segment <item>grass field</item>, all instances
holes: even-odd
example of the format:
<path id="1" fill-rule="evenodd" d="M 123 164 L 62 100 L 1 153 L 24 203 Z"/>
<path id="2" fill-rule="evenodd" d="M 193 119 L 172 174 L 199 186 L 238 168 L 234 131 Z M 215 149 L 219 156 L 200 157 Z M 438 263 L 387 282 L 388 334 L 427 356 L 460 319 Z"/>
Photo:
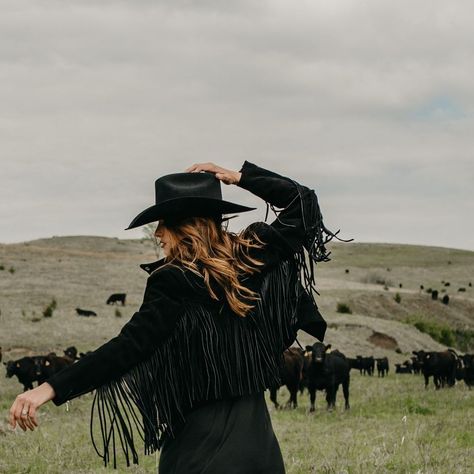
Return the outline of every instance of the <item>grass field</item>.
<path id="1" fill-rule="evenodd" d="M 317 413 L 309 414 L 308 394 L 300 398 L 300 407 L 294 411 L 276 411 L 270 407 L 274 427 L 281 445 L 288 474 L 305 473 L 474 473 L 474 390 L 470 392 L 463 383 L 444 390 L 424 389 L 421 376 L 395 375 L 392 371 L 386 379 L 364 377 L 355 372 L 351 379 L 351 410 L 343 413 L 340 392 L 337 411 L 326 413 L 324 394 L 318 391 Z M 150 242 L 143 240 L 122 241 L 117 239 L 83 236 L 46 239 L 19 244 L 0 245 L 0 342 L 5 360 L 55 351 L 59 354 L 70 344 L 82 351 L 91 350 L 115 335 L 140 305 L 147 276 L 137 265 L 156 259 Z M 358 354 L 389 357 L 392 369 L 395 362 L 404 362 L 414 349 L 443 350 L 444 346 L 406 322 L 411 318 L 438 323 L 463 330 L 474 330 L 474 288 L 468 282 L 474 282 L 474 252 L 443 248 L 390 244 L 333 244 L 331 262 L 317 266 L 318 305 L 329 325 L 325 341 L 351 357 Z M 73 401 L 69 411 L 49 404 L 42 409 L 40 418 L 41 428 L 33 433 L 13 432 L 7 427 L 7 411 L 21 388 L 16 379 L 7 379 L 2 375 L 0 379 L 0 473 L 86 473 L 105 472 L 89 440 L 89 415 L 92 396 L 87 395 Z M 140 465 L 119 472 L 156 472 L 156 456 L 142 457 Z M 447 307 L 419 289 L 421 283 L 450 295 L 450 303 Z M 105 299 L 113 292 L 127 292 L 127 306 L 115 308 L 105 305 Z M 398 351 L 374 343 L 374 332 L 385 334 L 396 340 Z M 73 310 L 76 306 L 98 312 L 97 318 L 78 318 Z M 51 318 L 44 318 L 41 313 L 54 298 L 58 306 Z M 337 302 L 346 302 L 353 314 L 336 313 Z M 302 344 L 314 342 L 309 336 L 302 334 L 298 337 Z M 286 399 L 285 389 L 281 389 L 279 399 Z M 395 293 L 402 295 L 399 304 L 394 299 Z M 444 287 L 441 281 L 450 281 L 450 287 Z M 465 287 L 467 292 L 457 292 L 458 287 Z"/>
<path id="2" fill-rule="evenodd" d="M 276 410 L 269 404 L 273 425 L 281 446 L 288 474 L 325 473 L 470 473 L 474 471 L 474 396 L 462 383 L 450 389 L 436 391 L 431 387 L 425 391 L 421 376 L 391 374 L 388 378 L 365 377 L 353 372 L 351 379 L 351 409 L 346 412 L 342 410 L 342 393 L 339 393 L 337 408 L 334 412 L 326 412 L 323 392 L 318 392 L 316 413 L 310 414 L 307 392 L 300 399 L 300 406 L 295 410 Z M 0 386 L 2 394 L 0 408 L 3 414 L 0 424 L 0 473 L 91 473 L 107 471 L 94 451 L 89 438 L 89 413 L 92 395 L 87 395 L 73 401 L 69 410 L 49 404 L 43 408 L 40 418 L 40 428 L 34 432 L 11 431 L 6 424 L 5 414 L 18 390 L 16 381 L 1 379 Z M 139 467 L 121 468 L 117 472 L 143 473 L 156 472 L 156 456 L 141 456 Z M 287 395 L 285 389 L 280 389 L 279 398 L 284 401 Z"/>

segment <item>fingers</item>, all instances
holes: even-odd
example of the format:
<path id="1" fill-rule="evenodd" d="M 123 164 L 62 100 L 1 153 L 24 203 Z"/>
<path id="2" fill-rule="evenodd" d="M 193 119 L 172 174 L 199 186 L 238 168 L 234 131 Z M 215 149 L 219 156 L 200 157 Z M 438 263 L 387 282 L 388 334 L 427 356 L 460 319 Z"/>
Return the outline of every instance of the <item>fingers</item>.
<path id="1" fill-rule="evenodd" d="M 23 394 L 18 396 L 17 396 L 10 410 L 9 423 L 13 430 L 15 429 L 17 424 L 25 432 L 28 428 L 32 431 L 38 426 L 37 415 L 37 407 L 32 403 L 27 401 L 27 397 Z"/>
<path id="2" fill-rule="evenodd" d="M 216 178 L 220 180 L 226 184 L 233 184 L 239 181 L 239 173 L 223 168 L 214 164 L 214 163 L 209 162 L 207 163 L 196 163 L 189 167 L 184 171 L 189 172 L 198 172 L 205 171 L 214 173 Z"/>
<path id="3" fill-rule="evenodd" d="M 31 422 L 33 423 L 36 428 L 38 426 L 37 411 L 37 410 L 35 406 L 30 406 L 30 414 L 29 412 Z"/>
<path id="4" fill-rule="evenodd" d="M 215 172 L 221 167 L 216 166 L 215 164 L 210 162 L 205 162 L 207 163 L 196 163 L 186 169 L 186 172 L 198 172 L 202 171 Z"/>

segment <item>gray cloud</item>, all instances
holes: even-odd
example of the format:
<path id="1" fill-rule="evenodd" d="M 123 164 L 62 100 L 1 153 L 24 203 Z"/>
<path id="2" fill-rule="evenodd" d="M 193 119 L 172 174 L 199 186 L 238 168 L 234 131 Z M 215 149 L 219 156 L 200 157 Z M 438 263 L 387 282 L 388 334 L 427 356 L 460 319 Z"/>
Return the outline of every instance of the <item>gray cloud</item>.
<path id="1" fill-rule="evenodd" d="M 3 0 L 0 21 L 0 102 L 1 178 L 0 196 L 1 242 L 11 242 L 52 235 L 95 234 L 125 237 L 140 236 L 140 231 L 122 232 L 133 216 L 153 200 L 153 178 L 166 173 L 180 171 L 193 162 L 211 160 L 238 169 L 245 159 L 300 180 L 318 190 L 326 221 L 359 241 L 382 241 L 441 245 L 472 249 L 474 164 L 472 157 L 474 45 L 471 24 L 474 8 L 472 2 L 413 1 L 409 8 L 389 1 L 292 2 L 288 1 L 240 2 L 63 1 Z M 255 204 L 259 201 L 237 189 L 225 187 L 227 197 Z M 236 228 L 263 214 L 260 210 L 231 223 Z"/>

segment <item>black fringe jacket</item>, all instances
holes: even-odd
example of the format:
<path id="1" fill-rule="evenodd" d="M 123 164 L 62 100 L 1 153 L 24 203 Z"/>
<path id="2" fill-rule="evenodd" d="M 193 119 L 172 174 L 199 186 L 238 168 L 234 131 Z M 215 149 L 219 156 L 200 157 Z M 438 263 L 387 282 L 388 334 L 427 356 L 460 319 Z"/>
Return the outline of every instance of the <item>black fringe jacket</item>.
<path id="1" fill-rule="evenodd" d="M 263 270 L 245 279 L 245 285 L 259 293 L 260 299 L 245 319 L 232 313 L 224 298 L 217 301 L 211 299 L 201 278 L 191 271 L 159 261 L 142 266 L 149 274 L 142 305 L 117 336 L 77 362 L 48 379 L 56 394 L 53 402 L 57 405 L 96 389 L 91 416 L 91 434 L 95 449 L 106 465 L 112 459 L 116 467 L 117 449 L 122 449 L 127 465 L 138 462 L 136 439 L 138 435 L 144 442 L 146 455 L 159 449 L 161 435 L 172 436 L 185 422 L 187 412 L 201 402 L 257 392 L 279 384 L 283 351 L 295 340 L 297 330 L 302 329 L 322 341 L 327 326 L 314 301 L 314 282 L 313 263 L 329 260 L 325 244 L 337 235 L 325 229 L 315 192 L 289 179 L 245 161 L 239 186 L 265 200 L 272 209 L 281 208 L 272 224 L 257 222 L 247 228 L 248 235 L 256 234 L 267 244 L 252 255 L 265 263 Z M 97 446 L 93 434 L 95 421 L 100 425 L 101 446 Z"/>

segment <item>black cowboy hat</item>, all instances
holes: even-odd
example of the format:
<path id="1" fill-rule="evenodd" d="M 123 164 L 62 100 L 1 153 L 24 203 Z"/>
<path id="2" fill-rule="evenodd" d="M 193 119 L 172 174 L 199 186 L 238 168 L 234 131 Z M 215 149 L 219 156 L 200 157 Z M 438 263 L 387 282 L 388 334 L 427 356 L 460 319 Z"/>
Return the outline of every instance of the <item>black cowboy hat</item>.
<path id="1" fill-rule="evenodd" d="M 144 210 L 134 218 L 126 230 L 134 228 L 162 219 L 170 218 L 175 219 L 192 216 L 215 217 L 220 217 L 224 214 L 244 212 L 256 209 L 223 200 L 220 180 L 215 177 L 213 173 L 207 172 L 186 172 L 166 175 L 155 180 L 155 198 L 156 204 Z"/>

